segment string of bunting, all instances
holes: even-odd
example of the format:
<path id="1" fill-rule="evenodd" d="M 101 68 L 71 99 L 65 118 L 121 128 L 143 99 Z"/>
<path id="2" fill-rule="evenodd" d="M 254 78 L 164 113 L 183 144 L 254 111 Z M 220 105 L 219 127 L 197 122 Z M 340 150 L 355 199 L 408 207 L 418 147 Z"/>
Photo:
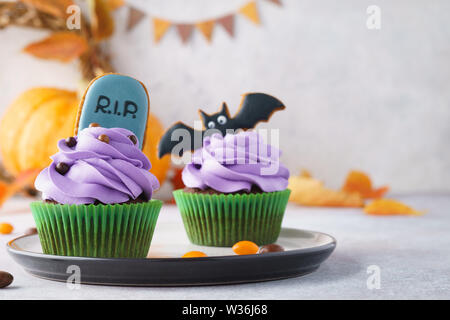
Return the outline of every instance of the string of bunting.
<path id="1" fill-rule="evenodd" d="M 171 27 L 175 27 L 180 38 L 183 44 L 186 44 L 189 40 L 192 33 L 196 28 L 203 35 L 208 42 L 211 42 L 214 28 L 217 25 L 221 25 L 230 37 L 234 37 L 234 28 L 235 16 L 239 14 L 250 20 L 252 22 L 258 26 L 261 22 L 259 16 L 256 0 L 251 0 L 241 7 L 235 12 L 218 17 L 190 23 L 178 22 L 174 22 L 167 19 L 163 19 L 155 16 L 150 16 L 153 26 L 153 38 L 155 43 L 157 43 L 161 40 Z M 140 23 L 148 14 L 132 6 L 128 5 L 129 9 L 129 13 L 127 27 L 127 31 L 130 31 Z M 281 0 L 266 0 L 280 6 L 282 5 Z"/>

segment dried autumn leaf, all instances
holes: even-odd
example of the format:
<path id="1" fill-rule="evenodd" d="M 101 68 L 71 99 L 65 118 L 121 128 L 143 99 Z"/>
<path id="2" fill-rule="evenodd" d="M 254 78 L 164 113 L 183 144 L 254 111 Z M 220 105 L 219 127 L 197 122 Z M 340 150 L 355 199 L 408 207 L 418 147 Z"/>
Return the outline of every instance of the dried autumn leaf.
<path id="1" fill-rule="evenodd" d="M 308 170 L 304 169 L 303 169 L 300 174 L 301 177 L 312 178 L 312 176 L 310 172 Z"/>
<path id="2" fill-rule="evenodd" d="M 0 208 L 4 202 L 11 196 L 9 190 L 9 184 L 6 183 L 2 181 L 0 181 Z"/>
<path id="3" fill-rule="evenodd" d="M 364 207 L 364 211 L 369 214 L 376 215 L 421 215 L 426 212 L 416 210 L 398 201 L 390 199 L 377 199 L 368 204 Z"/>
<path id="4" fill-rule="evenodd" d="M 106 0 L 89 0 L 89 6 L 91 21 L 91 28 L 93 36 L 96 41 L 100 41 L 105 39 L 109 37 L 113 34 L 114 30 L 114 21 L 111 15 L 111 8 Z"/>
<path id="5" fill-rule="evenodd" d="M 125 0 L 107 0 L 107 2 L 111 10 L 115 10 L 121 7 L 125 4 Z"/>
<path id="6" fill-rule="evenodd" d="M 40 169 L 30 169 L 19 174 L 12 183 L 6 183 L 0 181 L 0 208 L 4 202 L 19 191 L 28 186 L 32 185 L 40 171 Z"/>
<path id="7" fill-rule="evenodd" d="M 354 170 L 349 173 L 343 186 L 342 190 L 350 193 L 355 192 L 359 193 L 364 199 L 375 198 L 381 198 L 389 189 L 389 187 L 385 186 L 375 189 L 373 188 L 371 180 L 369 176 L 363 172 Z"/>
<path id="8" fill-rule="evenodd" d="M 357 193 L 350 193 L 343 191 L 337 191 L 326 188 L 321 181 L 305 176 L 298 176 L 289 178 L 289 185 L 288 187 L 291 191 L 290 201 L 303 205 L 308 206 L 344 207 L 361 207 L 364 205 L 362 197 Z"/>
<path id="9" fill-rule="evenodd" d="M 32 6 L 40 11 L 44 12 L 53 16 L 65 18 L 67 15 L 67 8 L 75 3 L 71 0 L 20 0 L 23 2 Z"/>
<path id="10" fill-rule="evenodd" d="M 88 48 L 88 44 L 86 40 L 78 34 L 70 32 L 57 32 L 42 40 L 31 44 L 24 48 L 24 51 L 36 57 L 44 59 L 52 59 L 64 62 L 69 62 L 77 58 L 85 52 Z"/>

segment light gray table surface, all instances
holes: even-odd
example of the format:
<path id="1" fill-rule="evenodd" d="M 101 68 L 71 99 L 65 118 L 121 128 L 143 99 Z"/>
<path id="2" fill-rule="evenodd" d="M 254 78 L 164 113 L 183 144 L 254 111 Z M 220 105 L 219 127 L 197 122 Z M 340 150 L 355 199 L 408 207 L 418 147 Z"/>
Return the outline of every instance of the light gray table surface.
<path id="1" fill-rule="evenodd" d="M 397 197 L 415 208 L 428 210 L 427 214 L 418 217 L 402 216 L 376 217 L 365 214 L 359 209 L 315 208 L 300 207 L 293 205 L 288 206 L 283 226 L 320 231 L 333 235 L 337 240 L 337 248 L 328 260 L 314 273 L 298 278 L 258 283 L 233 285 L 193 287 L 123 287 L 83 285 L 77 290 L 69 290 L 65 284 L 36 278 L 25 272 L 7 253 L 5 244 L 9 240 L 22 234 L 25 229 L 34 224 L 28 208 L 28 200 L 17 198 L 10 200 L 0 211 L 0 222 L 5 221 L 12 223 L 15 227 L 14 233 L 9 235 L 0 235 L 0 269 L 13 273 L 15 280 L 11 286 L 0 290 L 0 299 L 193 299 L 446 299 L 450 299 L 450 194 L 433 195 L 407 195 Z M 181 220 L 174 205 L 164 205 L 157 223 L 181 224 Z M 372 274 L 367 272 L 370 265 L 380 269 L 380 289 L 368 289 L 367 280 Z"/>

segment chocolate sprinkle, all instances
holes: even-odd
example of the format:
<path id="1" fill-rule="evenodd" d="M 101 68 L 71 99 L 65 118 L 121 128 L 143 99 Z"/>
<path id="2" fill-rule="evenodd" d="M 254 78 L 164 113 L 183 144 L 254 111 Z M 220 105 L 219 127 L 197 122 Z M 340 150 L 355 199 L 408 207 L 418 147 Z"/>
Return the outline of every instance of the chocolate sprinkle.
<path id="1" fill-rule="evenodd" d="M 67 146 L 71 148 L 72 148 L 77 144 L 77 140 L 73 137 L 70 137 L 65 140 Z"/>
<path id="2" fill-rule="evenodd" d="M 56 171 L 62 175 L 64 175 L 69 171 L 70 167 L 66 163 L 62 162 L 61 162 L 56 165 Z"/>
<path id="3" fill-rule="evenodd" d="M 98 140 L 99 140 L 105 143 L 109 143 L 110 141 L 109 137 L 106 134 L 102 134 L 98 136 Z"/>
<path id="4" fill-rule="evenodd" d="M 90 123 L 89 126 L 89 128 L 94 127 L 99 127 L 101 126 L 97 123 Z"/>
<path id="5" fill-rule="evenodd" d="M 137 139 L 135 135 L 131 135 L 127 137 L 133 142 L 134 145 L 138 144 L 137 143 Z"/>

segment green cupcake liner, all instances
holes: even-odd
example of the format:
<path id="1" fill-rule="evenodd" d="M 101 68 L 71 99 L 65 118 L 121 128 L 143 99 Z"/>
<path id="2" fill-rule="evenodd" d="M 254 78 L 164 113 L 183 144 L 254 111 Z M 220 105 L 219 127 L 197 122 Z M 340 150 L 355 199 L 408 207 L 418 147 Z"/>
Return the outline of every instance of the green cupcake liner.
<path id="1" fill-rule="evenodd" d="M 173 192 L 174 197 L 181 214 L 186 232 L 190 241 L 195 244 L 209 246 L 229 247 L 242 240 L 252 241 L 259 245 L 267 244 L 276 242 L 281 229 L 281 225 L 285 210 L 291 190 L 287 189 L 282 191 L 266 193 L 236 194 L 213 194 L 189 193 L 179 190 Z"/>
<path id="2" fill-rule="evenodd" d="M 49 254 L 67 256 L 117 258 L 145 258 L 148 253 L 159 212 L 162 206 L 162 202 L 158 200 L 152 200 L 148 202 L 131 204 L 97 205 L 78 205 L 56 204 L 41 202 L 34 202 L 30 205 L 39 235 L 42 248 L 44 253 Z"/>

